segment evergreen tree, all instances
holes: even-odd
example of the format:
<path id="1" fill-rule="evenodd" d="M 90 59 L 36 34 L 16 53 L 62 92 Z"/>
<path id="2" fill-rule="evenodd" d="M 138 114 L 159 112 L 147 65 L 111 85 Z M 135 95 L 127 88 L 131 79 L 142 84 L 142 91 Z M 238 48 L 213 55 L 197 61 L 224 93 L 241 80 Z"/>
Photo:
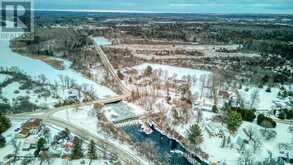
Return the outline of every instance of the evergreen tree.
<path id="1" fill-rule="evenodd" d="M 202 143 L 203 139 L 202 134 L 200 127 L 196 124 L 195 124 L 191 126 L 190 133 L 188 137 L 188 138 L 191 143 L 196 145 Z"/>
<path id="2" fill-rule="evenodd" d="M 74 147 L 71 154 L 71 159 L 80 159 L 82 156 L 82 147 L 81 149 L 82 145 L 82 140 L 79 138 L 75 136 L 73 140 Z"/>
<path id="3" fill-rule="evenodd" d="M 11 125 L 10 121 L 7 117 L 0 113 L 0 134 L 4 132 L 11 127 Z"/>
<path id="4" fill-rule="evenodd" d="M 93 163 L 92 162 L 92 160 L 97 159 L 97 155 L 96 146 L 95 142 L 92 140 L 91 140 L 88 146 L 88 150 L 87 155 L 88 153 L 88 158 L 90 159 L 90 163 L 89 164 Z"/>
<path id="5" fill-rule="evenodd" d="M 235 111 L 229 110 L 228 112 L 227 125 L 228 129 L 233 132 L 237 131 L 237 130 L 241 124 L 242 122 L 241 114 L 239 114 L 239 113 Z"/>
<path id="6" fill-rule="evenodd" d="M 151 66 L 147 66 L 147 67 L 144 72 L 145 77 L 146 76 L 150 76 L 152 74 L 153 70 Z"/>
<path id="7" fill-rule="evenodd" d="M 44 138 L 40 138 L 37 143 L 37 148 L 34 153 L 35 157 L 38 157 L 41 150 L 42 152 L 45 148 L 46 140 Z"/>

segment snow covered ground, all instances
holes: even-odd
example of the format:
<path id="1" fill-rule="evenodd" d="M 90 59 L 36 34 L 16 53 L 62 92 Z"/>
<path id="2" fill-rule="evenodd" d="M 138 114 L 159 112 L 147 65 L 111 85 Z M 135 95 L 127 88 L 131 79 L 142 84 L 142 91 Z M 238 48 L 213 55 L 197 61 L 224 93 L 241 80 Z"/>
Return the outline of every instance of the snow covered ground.
<path id="1" fill-rule="evenodd" d="M 276 87 L 272 87 L 271 90 L 271 92 L 266 92 L 267 87 L 260 88 L 256 87 L 247 86 L 243 86 L 240 90 L 238 90 L 246 106 L 249 106 L 251 99 L 250 99 L 252 94 L 257 91 L 258 95 L 258 98 L 254 107 L 255 109 L 260 110 L 270 110 L 275 107 L 274 101 L 275 102 L 285 102 L 289 100 L 285 99 L 279 99 L 278 96 L 280 89 Z M 249 88 L 249 91 L 245 91 L 245 88 Z"/>
<path id="2" fill-rule="evenodd" d="M 54 98 L 51 96 L 47 98 L 43 97 L 39 97 L 39 94 L 36 93 L 32 90 L 20 90 L 19 88 L 21 85 L 17 82 L 13 82 L 2 89 L 2 95 L 7 99 L 9 104 L 12 105 L 14 100 L 18 97 L 22 97 L 29 96 L 29 100 L 30 102 L 40 106 L 43 107 L 48 107 L 52 108 L 59 100 L 59 99 Z M 18 91 L 19 93 L 15 92 Z"/>
<path id="3" fill-rule="evenodd" d="M 213 73 L 208 71 L 202 70 L 194 69 L 179 67 L 166 65 L 156 64 L 145 63 L 136 66 L 134 67 L 139 73 L 143 73 L 145 69 L 149 66 L 151 66 L 153 70 L 161 70 L 163 73 L 163 75 L 169 78 L 171 77 L 175 79 L 181 80 L 190 76 L 192 81 L 191 90 L 192 94 L 195 96 L 199 96 L 202 91 L 204 96 L 206 97 L 211 95 L 211 91 L 206 88 L 204 88 L 201 92 L 204 82 L 204 86 L 208 86 L 210 78 L 211 78 L 212 74 Z M 207 103 L 211 101 L 207 97 L 203 100 Z"/>
<path id="4" fill-rule="evenodd" d="M 112 42 L 104 37 L 98 36 L 100 37 L 94 37 L 94 39 L 98 46 L 99 45 L 111 45 L 112 43 Z"/>
<path id="5" fill-rule="evenodd" d="M 11 76 L 3 74 L 0 74 L 0 83 L 4 82 L 5 80 L 11 78 Z"/>
<path id="6" fill-rule="evenodd" d="M 71 63 L 66 60 L 62 60 L 64 61 L 65 69 L 63 70 L 59 70 L 55 69 L 51 66 L 39 60 L 32 59 L 28 57 L 22 56 L 16 53 L 12 52 L 10 48 L 9 47 L 9 41 L 1 40 L 0 43 L 0 67 L 7 68 L 16 67 L 27 74 L 31 76 L 32 78 L 36 79 L 41 75 L 45 75 L 52 84 L 56 81 L 56 82 L 61 83 L 60 77 L 62 76 L 64 77 L 68 77 L 73 80 L 80 85 L 84 85 L 88 87 L 92 86 L 96 93 L 99 98 L 103 98 L 111 96 L 116 95 L 112 90 L 104 86 L 100 85 L 93 81 L 86 78 L 80 73 L 77 72 L 70 68 Z"/>
<path id="7" fill-rule="evenodd" d="M 214 126 L 218 130 L 222 130 L 228 134 L 227 128 L 219 123 L 211 121 L 212 118 L 215 114 L 211 112 L 203 112 L 203 121 L 199 124 L 202 129 L 203 141 L 200 145 L 201 149 L 209 154 L 209 162 L 219 162 L 223 163 L 224 162 L 228 165 L 234 165 L 238 163 L 238 159 L 243 156 L 236 147 L 240 147 L 236 143 L 239 137 L 248 140 L 248 136 L 244 133 L 243 129 L 247 129 L 252 128 L 260 139 L 262 143 L 261 149 L 257 151 L 253 155 L 253 159 L 256 161 L 262 161 L 269 156 L 268 151 L 272 152 L 274 158 L 280 157 L 279 148 L 280 143 L 292 144 L 293 134 L 289 132 L 289 125 L 285 124 L 278 123 L 276 128 L 270 129 L 276 131 L 277 134 L 276 137 L 270 140 L 267 140 L 261 135 L 260 130 L 265 129 L 257 125 L 256 123 L 244 122 L 242 124 L 238 130 L 234 135 L 230 135 L 231 141 L 234 147 L 222 147 L 223 138 L 216 136 L 210 136 L 206 129 L 206 126 Z M 178 133 L 187 138 L 189 131 L 190 127 L 195 123 L 197 123 L 195 117 L 191 121 L 186 124 L 177 124 L 174 128 Z"/>
<path id="8" fill-rule="evenodd" d="M 139 71 L 143 72 L 148 66 L 150 66 L 154 69 L 152 70 L 158 69 L 158 70 L 160 69 L 164 71 L 168 71 L 168 73 L 169 77 L 174 76 L 172 75 L 176 74 L 178 78 L 182 78 L 184 76 L 189 76 L 187 75 L 194 76 L 194 75 L 198 78 L 203 75 L 207 75 L 207 76 L 211 74 L 211 72 L 206 71 L 202 70 L 192 69 L 188 68 L 178 67 L 166 65 L 157 64 L 143 63 L 143 64 L 133 67 Z"/>
<path id="9" fill-rule="evenodd" d="M 123 103 L 118 103 L 109 105 L 103 108 L 104 113 L 108 120 L 113 121 L 117 121 L 137 116 L 142 115 L 145 113 L 145 110 L 144 110 L 138 106 L 135 105 L 131 103 L 121 102 Z"/>

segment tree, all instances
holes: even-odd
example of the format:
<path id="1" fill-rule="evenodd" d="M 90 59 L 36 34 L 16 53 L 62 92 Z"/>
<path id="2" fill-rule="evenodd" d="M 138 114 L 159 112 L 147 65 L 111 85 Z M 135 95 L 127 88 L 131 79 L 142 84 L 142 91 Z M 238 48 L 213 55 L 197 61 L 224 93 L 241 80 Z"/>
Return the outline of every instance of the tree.
<path id="1" fill-rule="evenodd" d="M 250 109 L 253 109 L 255 107 L 259 100 L 259 92 L 256 88 L 251 94 L 250 99 Z"/>
<path id="2" fill-rule="evenodd" d="M 197 145 L 201 143 L 202 143 L 203 139 L 202 134 L 200 127 L 196 124 L 195 124 L 191 126 L 190 133 L 188 137 L 189 141 L 193 144 Z"/>
<path id="3" fill-rule="evenodd" d="M 0 134 L 1 134 L 11 127 L 11 125 L 10 121 L 7 117 L 0 113 Z"/>
<path id="4" fill-rule="evenodd" d="M 218 109 L 216 105 L 213 105 L 212 108 L 212 112 L 217 113 L 218 111 Z"/>
<path id="5" fill-rule="evenodd" d="M 95 142 L 92 140 L 91 140 L 88 146 L 88 150 L 87 155 L 88 153 L 88 159 L 89 157 L 90 161 L 89 165 L 92 163 L 92 160 L 97 159 L 97 155 L 96 146 Z"/>
<path id="6" fill-rule="evenodd" d="M 47 164 L 50 164 L 50 159 L 49 161 L 50 158 L 48 152 L 48 150 L 42 150 L 40 153 L 41 162 L 39 163 L 41 164 L 44 162 L 42 161 L 47 161 Z"/>
<path id="7" fill-rule="evenodd" d="M 260 125 L 265 128 L 265 133 L 267 130 L 267 128 L 273 128 L 273 126 L 272 122 L 271 122 L 268 120 L 263 120 Z"/>
<path id="8" fill-rule="evenodd" d="M 230 131 L 233 132 L 237 131 L 237 130 L 241 124 L 242 123 L 242 119 L 240 114 L 237 112 L 230 110 L 229 109 L 227 120 L 227 126 Z"/>
<path id="9" fill-rule="evenodd" d="M 253 159 L 253 154 L 249 151 L 246 149 L 245 148 L 243 152 L 242 150 L 242 154 L 238 160 L 238 165 L 253 165 L 255 163 Z"/>
<path id="10" fill-rule="evenodd" d="M 144 75 L 148 77 L 149 76 L 152 74 L 153 70 L 151 66 L 147 66 L 147 67 L 144 72 Z"/>
<path id="11" fill-rule="evenodd" d="M 75 136 L 73 140 L 74 147 L 71 154 L 71 159 L 80 159 L 82 156 L 82 150 L 81 148 L 82 144 L 82 140 L 76 136 Z"/>
<path id="12" fill-rule="evenodd" d="M 269 152 L 269 157 L 268 158 L 264 158 L 266 159 L 262 162 L 258 162 L 258 165 L 285 165 L 284 161 L 281 159 L 274 159 L 271 152 Z"/>
<path id="13" fill-rule="evenodd" d="M 0 133 L 0 148 L 3 148 L 4 147 L 6 142 L 5 137 L 3 137 Z"/>
<path id="14" fill-rule="evenodd" d="M 45 148 L 46 140 L 44 138 L 40 138 L 37 143 L 37 148 L 34 153 L 35 157 L 38 157 L 41 150 L 42 152 Z"/>
<path id="15" fill-rule="evenodd" d="M 274 128 L 276 127 L 276 123 L 272 118 L 264 116 L 263 114 L 259 114 L 257 117 L 257 124 L 263 127 L 268 128 Z"/>

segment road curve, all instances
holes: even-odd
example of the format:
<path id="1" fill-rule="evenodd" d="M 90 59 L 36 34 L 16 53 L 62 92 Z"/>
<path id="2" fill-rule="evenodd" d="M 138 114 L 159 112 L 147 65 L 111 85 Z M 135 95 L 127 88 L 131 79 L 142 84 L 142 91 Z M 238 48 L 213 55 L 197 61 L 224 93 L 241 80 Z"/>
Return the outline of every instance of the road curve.
<path id="1" fill-rule="evenodd" d="M 139 165 L 150 164 L 148 163 L 147 163 L 138 156 L 133 153 L 130 152 L 116 144 L 95 135 L 85 129 L 79 127 L 67 122 L 53 117 L 53 114 L 59 111 L 64 110 L 62 109 L 56 109 L 45 113 L 41 113 L 39 112 L 27 114 L 22 114 L 7 116 L 11 119 L 18 120 L 26 120 L 32 118 L 37 118 L 42 119 L 45 123 L 49 124 L 54 125 L 61 128 L 68 128 L 71 132 L 80 137 L 87 140 L 94 140 L 97 145 L 100 146 L 104 146 L 108 151 L 117 155 L 119 159 L 120 160 L 124 162 L 128 165 Z"/>

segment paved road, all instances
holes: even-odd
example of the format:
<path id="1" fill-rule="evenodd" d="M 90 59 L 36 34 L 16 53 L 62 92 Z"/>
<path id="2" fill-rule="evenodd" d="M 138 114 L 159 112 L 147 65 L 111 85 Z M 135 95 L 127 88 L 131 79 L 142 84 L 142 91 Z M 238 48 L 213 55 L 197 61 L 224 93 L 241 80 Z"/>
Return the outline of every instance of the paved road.
<path id="1" fill-rule="evenodd" d="M 41 112 L 27 113 L 11 115 L 10 114 L 9 118 L 17 120 L 26 120 L 32 118 L 37 118 L 42 119 L 45 123 L 54 125 L 61 128 L 67 128 L 73 133 L 87 140 L 94 140 L 98 146 L 104 146 L 108 151 L 117 155 L 118 155 L 119 159 L 126 163 L 128 165 L 141 165 L 146 164 L 145 161 L 133 153 L 130 152 L 119 145 L 116 144 L 102 138 L 88 131 L 87 130 L 74 125 L 71 123 L 58 119 L 53 116 L 54 113 L 67 109 L 71 107 L 74 107 L 74 105 L 72 106 L 68 106 L 54 109 L 49 111 L 50 112 L 43 113 Z"/>

